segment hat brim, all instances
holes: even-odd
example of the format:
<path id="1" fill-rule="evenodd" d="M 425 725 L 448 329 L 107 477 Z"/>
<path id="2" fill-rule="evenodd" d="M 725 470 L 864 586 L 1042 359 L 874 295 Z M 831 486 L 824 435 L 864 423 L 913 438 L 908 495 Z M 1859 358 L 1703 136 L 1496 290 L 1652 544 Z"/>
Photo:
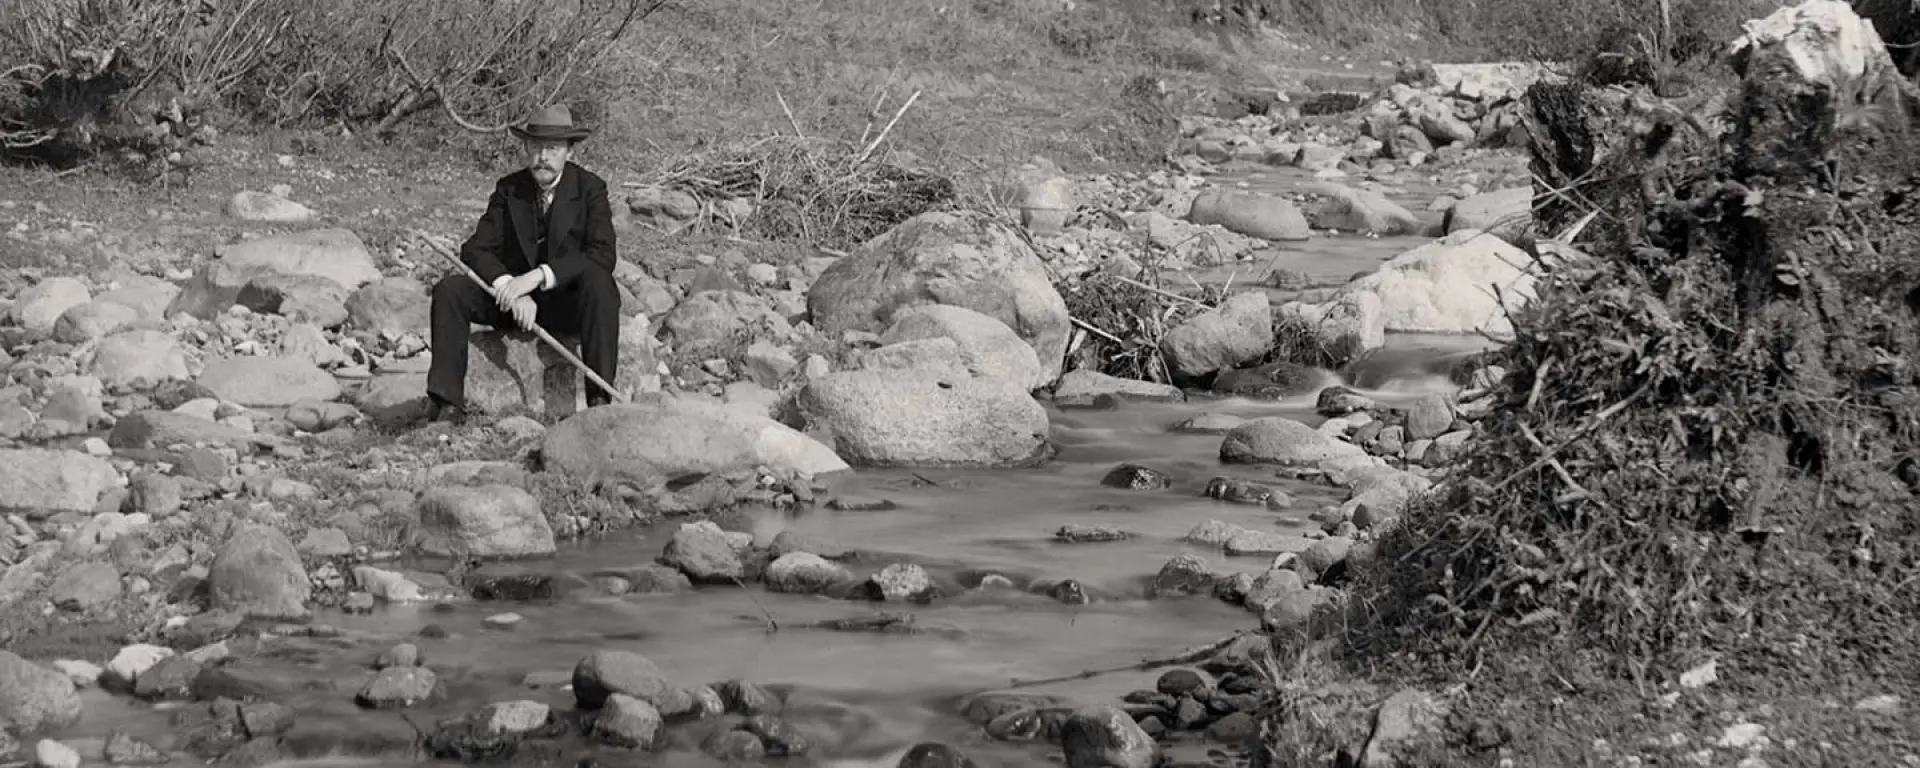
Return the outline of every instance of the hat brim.
<path id="1" fill-rule="evenodd" d="M 521 139 L 550 140 L 561 140 L 575 142 L 585 139 L 593 132 L 589 129 L 581 127 L 565 127 L 545 125 L 531 125 L 509 127 L 509 132 L 514 136 Z"/>

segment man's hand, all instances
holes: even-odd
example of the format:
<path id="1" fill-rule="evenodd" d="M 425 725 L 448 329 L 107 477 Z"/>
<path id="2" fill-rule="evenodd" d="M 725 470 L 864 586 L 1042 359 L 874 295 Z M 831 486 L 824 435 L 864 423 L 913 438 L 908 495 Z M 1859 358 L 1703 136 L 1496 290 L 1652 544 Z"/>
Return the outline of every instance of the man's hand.
<path id="1" fill-rule="evenodd" d="M 514 312 L 514 306 L 518 300 L 527 297 L 544 284 L 544 274 L 538 269 L 508 279 L 496 292 L 497 306 L 503 311 Z"/>
<path id="2" fill-rule="evenodd" d="M 521 296 L 512 302 L 508 310 L 521 329 L 529 331 L 533 329 L 537 316 L 538 309 L 535 300 L 530 296 Z"/>

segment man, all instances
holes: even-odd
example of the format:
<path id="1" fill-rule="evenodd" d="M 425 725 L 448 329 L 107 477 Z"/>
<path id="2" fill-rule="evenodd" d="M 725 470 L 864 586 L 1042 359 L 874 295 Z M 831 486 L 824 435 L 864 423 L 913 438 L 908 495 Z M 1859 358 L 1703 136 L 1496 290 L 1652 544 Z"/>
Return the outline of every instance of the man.
<path id="1" fill-rule="evenodd" d="M 570 161 L 574 146 L 591 132 L 575 126 L 569 109 L 558 104 L 539 111 L 523 125 L 509 129 L 523 142 L 528 166 L 499 180 L 471 237 L 461 247 L 460 258 L 494 289 L 492 295 L 463 274 L 448 275 L 433 286 L 431 308 L 432 362 L 427 381 L 430 420 L 459 422 L 466 417 L 465 387 L 470 324 L 531 329 L 536 322 L 551 331 L 579 334 L 583 363 L 611 384 L 617 368 L 620 296 L 612 275 L 616 262 L 616 238 L 605 181 Z M 590 382 L 586 400 L 590 407 L 608 402 L 611 397 Z"/>

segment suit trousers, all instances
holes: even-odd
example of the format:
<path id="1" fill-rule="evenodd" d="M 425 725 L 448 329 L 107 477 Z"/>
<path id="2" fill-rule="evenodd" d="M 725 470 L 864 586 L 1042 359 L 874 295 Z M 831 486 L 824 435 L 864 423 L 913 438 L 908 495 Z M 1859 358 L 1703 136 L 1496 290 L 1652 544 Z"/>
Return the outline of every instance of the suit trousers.
<path id="1" fill-rule="evenodd" d="M 500 310 L 491 294 L 464 274 L 455 273 L 442 278 L 432 289 L 431 314 L 432 359 L 427 382 L 428 395 L 443 402 L 465 407 L 465 383 L 469 358 L 470 324 L 479 324 L 501 329 L 518 329 L 510 313 Z M 538 308 L 536 323 L 550 332 L 579 335 L 582 361 L 609 384 L 616 384 L 621 299 L 612 274 L 597 268 L 588 268 L 573 285 L 531 293 Z M 586 396 L 589 407 L 610 402 L 610 396 L 589 381 Z"/>

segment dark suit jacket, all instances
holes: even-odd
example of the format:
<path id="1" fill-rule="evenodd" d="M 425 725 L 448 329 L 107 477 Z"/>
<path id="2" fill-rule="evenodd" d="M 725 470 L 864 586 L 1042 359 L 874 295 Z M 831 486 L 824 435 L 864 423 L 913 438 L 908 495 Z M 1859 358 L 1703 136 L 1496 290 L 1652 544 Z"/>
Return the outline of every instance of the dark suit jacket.
<path id="1" fill-rule="evenodd" d="M 598 176 L 570 162 L 563 168 L 549 212 L 549 230 L 545 248 L 536 248 L 540 190 L 530 171 L 523 169 L 500 179 L 472 236 L 461 247 L 461 258 L 490 285 L 503 275 L 520 275 L 546 263 L 554 274 L 556 290 L 572 286 L 589 267 L 596 267 L 611 274 L 616 264 L 616 237 L 606 183 Z"/>

